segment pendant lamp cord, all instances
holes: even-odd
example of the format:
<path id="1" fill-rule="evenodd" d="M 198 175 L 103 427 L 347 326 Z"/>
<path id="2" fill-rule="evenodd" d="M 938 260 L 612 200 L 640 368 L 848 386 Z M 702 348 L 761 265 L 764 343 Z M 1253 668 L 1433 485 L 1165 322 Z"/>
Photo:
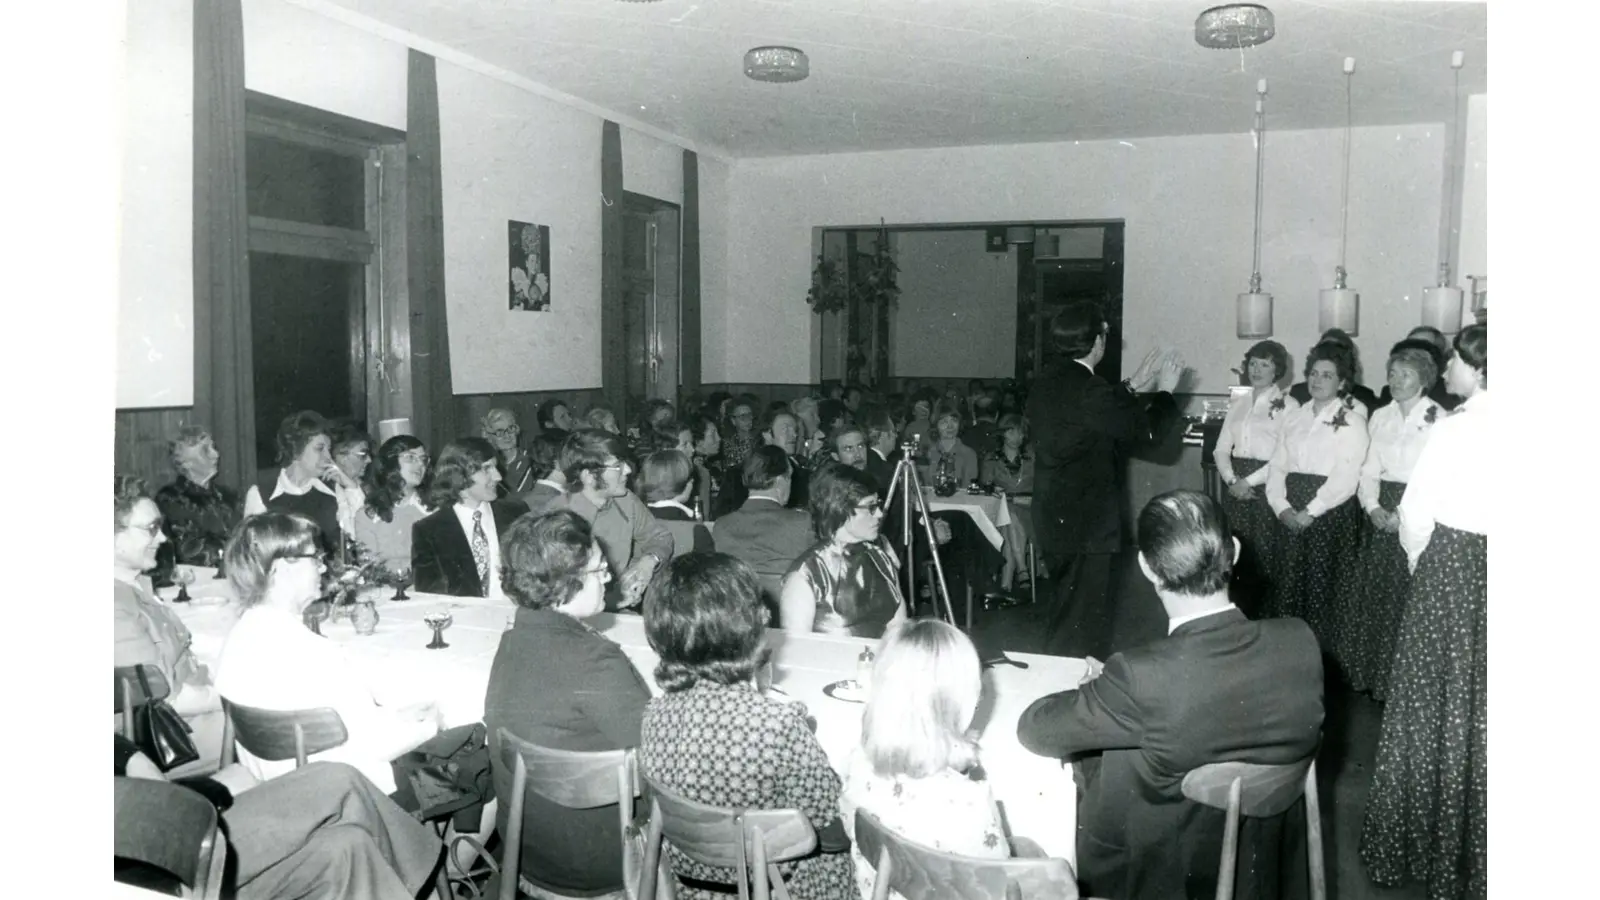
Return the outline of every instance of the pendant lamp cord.
<path id="1" fill-rule="evenodd" d="M 1450 173 L 1449 187 L 1450 193 L 1445 199 L 1446 226 L 1441 235 L 1439 261 L 1439 287 L 1448 286 L 1450 281 L 1449 247 L 1452 235 L 1456 233 L 1457 227 L 1455 221 L 1456 198 L 1460 191 L 1461 167 L 1457 158 L 1461 148 L 1459 83 L 1460 71 L 1464 57 L 1463 51 L 1456 51 L 1452 58 L 1454 84 L 1452 97 L 1453 107 L 1449 157 Z"/>
<path id="2" fill-rule="evenodd" d="M 1250 293 L 1260 293 L 1261 276 L 1260 271 L 1262 201 L 1264 174 L 1265 111 L 1266 82 L 1263 78 L 1258 84 L 1258 98 L 1256 104 L 1256 172 L 1254 217 L 1255 215 L 1252 273 L 1250 284 Z"/>
<path id="3" fill-rule="evenodd" d="M 1342 210 L 1341 239 L 1336 288 L 1344 288 L 1344 283 L 1348 223 L 1352 114 L 1351 81 L 1353 74 L 1353 66 L 1349 60 L 1346 67 L 1347 120 L 1344 139 Z"/>

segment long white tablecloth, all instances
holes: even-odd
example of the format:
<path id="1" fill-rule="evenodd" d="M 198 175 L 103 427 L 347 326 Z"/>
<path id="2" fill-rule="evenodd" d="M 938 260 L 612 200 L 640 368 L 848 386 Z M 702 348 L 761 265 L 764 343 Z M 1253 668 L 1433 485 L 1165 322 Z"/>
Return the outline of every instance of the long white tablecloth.
<path id="1" fill-rule="evenodd" d="M 957 511 L 965 513 L 973 519 L 977 526 L 997 551 L 1004 545 L 1004 534 L 1002 530 L 1011 523 L 1009 503 L 998 497 L 959 491 L 948 497 L 939 497 L 928 487 L 923 492 L 930 512 Z"/>
<path id="2" fill-rule="evenodd" d="M 406 602 L 379 601 L 380 620 L 374 635 L 358 636 L 348 620 L 321 623 L 322 634 L 344 647 L 351 659 L 364 670 L 381 704 L 436 701 L 446 727 L 481 721 L 490 666 L 515 607 L 485 599 L 416 594 Z M 1069 772 L 1056 761 L 1029 754 L 1016 740 L 1016 724 L 1023 709 L 1037 697 L 1076 685 L 1085 668 L 1082 659 L 1015 653 L 1007 655 L 1030 666 L 1027 670 L 1004 664 L 984 671 L 984 699 L 974 724 L 980 731 L 981 761 L 1012 833 L 1034 839 L 1049 853 L 1075 862 L 1075 788 Z M 828 684 L 855 676 L 860 650 L 877 642 L 818 634 L 792 635 L 772 629 L 774 686 L 805 704 L 817 721 L 817 736 L 837 771 L 841 769 L 859 739 L 862 705 L 829 698 L 822 690 Z M 175 607 L 193 634 L 193 649 L 200 660 L 213 667 L 238 612 L 230 601 L 198 599 Z M 648 644 L 640 616 L 606 614 L 589 621 L 592 626 L 620 645 L 653 690 L 657 656 Z M 433 632 L 422 620 L 426 612 L 447 607 L 455 620 L 444 632 L 447 649 L 426 650 Z"/>

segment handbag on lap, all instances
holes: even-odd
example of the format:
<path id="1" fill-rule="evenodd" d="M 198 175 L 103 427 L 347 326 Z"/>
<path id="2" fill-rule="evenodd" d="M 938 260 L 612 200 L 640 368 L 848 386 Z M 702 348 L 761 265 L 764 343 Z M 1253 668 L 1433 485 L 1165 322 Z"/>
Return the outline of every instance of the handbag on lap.
<path id="1" fill-rule="evenodd" d="M 133 740 L 142 753 L 151 759 L 163 773 L 199 759 L 199 754 L 191 736 L 192 730 L 167 700 L 150 699 L 150 688 L 144 666 L 137 666 L 136 671 L 140 688 L 147 700 L 133 709 Z"/>

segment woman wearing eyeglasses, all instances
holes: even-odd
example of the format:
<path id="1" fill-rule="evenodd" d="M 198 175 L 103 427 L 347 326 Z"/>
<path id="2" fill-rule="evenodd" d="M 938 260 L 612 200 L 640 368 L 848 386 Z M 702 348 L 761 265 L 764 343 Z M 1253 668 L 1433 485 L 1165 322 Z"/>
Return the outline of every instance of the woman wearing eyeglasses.
<path id="1" fill-rule="evenodd" d="M 303 612 L 321 595 L 324 566 L 315 524 L 298 514 L 267 513 L 246 519 L 225 550 L 225 569 L 243 612 L 227 637 L 218 662 L 217 691 L 230 702 L 270 710 L 291 711 L 330 707 L 338 712 L 350 737 L 344 745 L 310 757 L 350 763 L 388 794 L 396 790 L 390 760 L 420 745 L 437 732 L 437 715 L 432 702 L 397 707 L 379 706 L 357 668 L 347 660 L 339 646 L 304 627 Z M 293 770 L 295 760 L 271 761 L 257 760 L 241 747 L 238 754 L 241 762 L 260 780 Z"/>
<path id="2" fill-rule="evenodd" d="M 880 535 L 883 512 L 876 482 L 863 471 L 840 464 L 829 464 L 813 474 L 810 499 L 814 529 L 819 542 L 795 561 L 784 578 L 780 600 L 780 622 L 784 631 L 836 633 L 871 638 L 881 637 L 887 626 L 906 617 L 905 606 L 897 581 L 897 562 L 881 545 Z"/>
<path id="3" fill-rule="evenodd" d="M 412 526 L 428 514 L 420 495 L 420 489 L 428 473 L 430 457 L 422 441 L 410 435 L 395 435 L 380 447 L 375 465 L 369 471 L 370 478 L 366 490 L 366 504 L 356 517 L 353 532 L 355 541 L 373 558 L 380 561 L 392 571 L 410 569 L 412 554 Z"/>
<path id="4" fill-rule="evenodd" d="M 636 747 L 640 742 L 640 722 L 651 693 L 620 647 L 588 627 L 583 620 L 602 612 L 611 570 L 586 521 L 569 509 L 518 518 L 504 536 L 502 574 L 505 592 L 518 606 L 513 627 L 502 635 L 490 672 L 484 707 L 497 797 L 511 796 L 513 771 L 505 765 L 499 749 L 501 728 L 523 740 L 550 749 L 589 752 Z M 524 813 L 520 877 L 537 888 L 565 896 L 590 896 L 623 889 L 622 859 L 617 850 L 620 838 L 616 807 L 571 809 L 530 793 Z M 508 834 L 508 802 L 500 805 L 499 833 Z"/>

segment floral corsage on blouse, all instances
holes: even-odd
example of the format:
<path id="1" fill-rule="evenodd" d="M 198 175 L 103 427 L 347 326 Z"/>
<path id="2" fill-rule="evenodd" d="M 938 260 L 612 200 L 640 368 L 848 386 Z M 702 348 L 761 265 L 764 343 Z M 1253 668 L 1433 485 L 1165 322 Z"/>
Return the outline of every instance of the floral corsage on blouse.
<path id="1" fill-rule="evenodd" d="M 1348 420 L 1347 415 L 1348 411 L 1353 408 L 1353 400 L 1349 397 L 1344 397 L 1341 407 L 1337 412 L 1333 418 L 1328 424 L 1337 432 L 1340 428 L 1345 427 L 1351 424 Z"/>
<path id="2" fill-rule="evenodd" d="M 1284 397 L 1280 396 L 1272 401 L 1269 405 L 1269 419 L 1275 418 L 1276 412 L 1286 409 L 1286 402 Z"/>
<path id="3" fill-rule="evenodd" d="M 1438 405 L 1434 404 L 1429 406 L 1426 412 L 1423 420 L 1425 425 L 1430 426 L 1437 421 L 1440 408 Z"/>

